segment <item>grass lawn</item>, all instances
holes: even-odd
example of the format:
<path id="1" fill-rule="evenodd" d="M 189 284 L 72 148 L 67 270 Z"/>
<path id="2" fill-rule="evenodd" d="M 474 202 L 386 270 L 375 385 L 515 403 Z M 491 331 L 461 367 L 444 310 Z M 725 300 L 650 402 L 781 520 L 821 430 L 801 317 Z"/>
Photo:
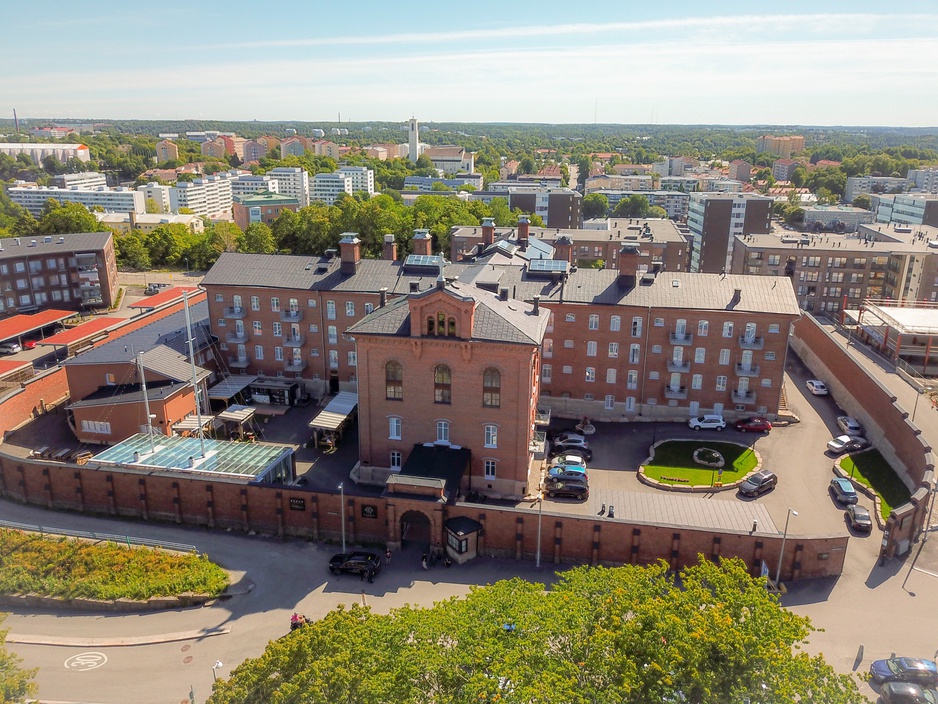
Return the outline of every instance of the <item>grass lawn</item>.
<path id="1" fill-rule="evenodd" d="M 52 539 L 12 530 L 0 529 L 0 593 L 13 595 L 30 593 L 66 598 L 84 598 L 110 600 L 121 598 L 140 600 L 160 596 L 172 596 L 188 593 L 217 595 L 222 593 L 229 583 L 227 573 L 204 556 L 179 554 L 142 547 L 124 547 L 110 543 L 97 543 L 63 538 Z"/>
<path id="2" fill-rule="evenodd" d="M 841 461 L 841 468 L 853 479 L 874 491 L 880 497 L 881 514 L 884 519 L 888 518 L 892 509 L 909 501 L 911 494 L 909 490 L 886 461 L 878 450 L 870 449 L 847 457 Z"/>
<path id="3" fill-rule="evenodd" d="M 645 475 L 663 483 L 679 485 L 708 485 L 718 480 L 718 470 L 696 464 L 693 460 L 693 451 L 703 447 L 718 451 L 723 455 L 725 462 L 722 477 L 723 483 L 731 483 L 739 480 L 756 467 L 757 461 L 755 454 L 750 448 L 723 442 L 699 441 L 668 441 L 656 447 L 650 464 L 644 466 Z"/>

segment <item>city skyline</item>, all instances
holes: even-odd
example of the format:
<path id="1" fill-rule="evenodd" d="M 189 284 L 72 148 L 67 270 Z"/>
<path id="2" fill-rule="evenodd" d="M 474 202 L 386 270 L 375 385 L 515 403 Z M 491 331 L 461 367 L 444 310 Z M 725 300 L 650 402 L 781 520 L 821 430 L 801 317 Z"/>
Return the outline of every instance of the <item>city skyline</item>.
<path id="1" fill-rule="evenodd" d="M 788 3 L 783 14 L 753 15 L 750 4 L 722 3 L 711 17 L 696 4 L 608 7 L 596 2 L 580 3 L 574 16 L 568 7 L 522 1 L 505 6 L 483 1 L 467 9 L 412 2 L 406 10 L 368 2 L 351 20 L 337 7 L 285 2 L 273 14 L 243 2 L 189 6 L 171 0 L 159 13 L 145 6 L 104 1 L 92 9 L 67 5 L 58 15 L 30 16 L 23 6 L 8 8 L 7 56 L 27 59 L 6 61 L 0 72 L 2 116 L 76 118 L 336 121 L 402 121 L 413 114 L 425 122 L 475 122 L 934 126 L 938 105 L 938 69 L 928 58 L 938 54 L 938 9 L 933 2 L 911 3 L 888 15 L 871 3 L 827 3 L 822 14 L 806 3 Z"/>

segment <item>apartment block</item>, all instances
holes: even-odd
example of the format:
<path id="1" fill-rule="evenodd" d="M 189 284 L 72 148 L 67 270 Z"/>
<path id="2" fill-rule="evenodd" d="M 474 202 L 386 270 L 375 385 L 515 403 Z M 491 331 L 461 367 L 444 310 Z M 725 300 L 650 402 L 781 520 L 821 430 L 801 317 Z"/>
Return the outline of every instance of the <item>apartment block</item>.
<path id="1" fill-rule="evenodd" d="M 772 167 L 772 176 L 778 181 L 789 181 L 793 173 L 798 166 L 800 166 L 799 162 L 786 158 L 775 160 Z"/>
<path id="2" fill-rule="evenodd" d="M 296 136 L 285 138 L 280 144 L 280 151 L 281 159 L 291 156 L 295 156 L 299 157 L 305 155 L 307 148 L 307 139 Z"/>
<path id="3" fill-rule="evenodd" d="M 297 199 L 279 194 L 267 192 L 259 192 L 252 194 L 233 197 L 232 212 L 233 218 L 238 227 L 244 230 L 252 223 L 263 223 L 271 226 L 284 210 L 295 212 L 300 208 Z"/>
<path id="4" fill-rule="evenodd" d="M 204 232 L 204 222 L 202 218 L 193 214 L 180 214 L 146 213 L 142 214 L 132 213 L 105 213 L 95 212 L 96 219 L 105 225 L 111 230 L 118 233 L 125 234 L 135 229 L 147 233 L 159 227 L 170 225 L 181 225 L 185 227 L 191 232 L 197 234 Z"/>
<path id="5" fill-rule="evenodd" d="M 730 179 L 734 179 L 746 183 L 751 179 L 752 165 L 742 160 L 735 160 L 730 163 L 728 174 Z"/>
<path id="6" fill-rule="evenodd" d="M 232 180 L 226 173 L 212 176 L 208 176 L 189 182 L 177 182 L 175 186 L 169 188 L 170 211 L 178 213 L 181 208 L 188 208 L 195 214 L 213 218 L 225 219 L 230 217 L 232 202 Z"/>
<path id="7" fill-rule="evenodd" d="M 908 189 L 911 182 L 907 179 L 899 177 L 856 176 L 848 177 L 843 200 L 847 203 L 852 203 L 855 198 L 862 194 L 902 193 Z"/>
<path id="8" fill-rule="evenodd" d="M 279 193 L 297 199 L 301 207 L 307 207 L 310 202 L 310 193 L 309 174 L 303 169 L 299 167 L 276 167 L 268 171 L 267 175 L 277 180 Z"/>
<path id="9" fill-rule="evenodd" d="M 52 180 L 52 185 L 61 188 L 70 188 L 75 187 L 88 189 L 107 188 L 107 180 L 105 174 L 96 172 L 80 172 L 78 173 L 70 173 L 54 176 Z"/>
<path id="10" fill-rule="evenodd" d="M 601 189 L 593 192 L 606 196 L 611 211 L 622 200 L 638 194 L 648 200 L 649 205 L 663 208 L 667 214 L 668 218 L 684 220 L 687 215 L 689 200 L 689 196 L 686 192 L 661 190 L 655 191 L 632 191 L 610 190 Z"/>
<path id="11" fill-rule="evenodd" d="M 449 178 L 445 178 L 418 176 L 409 176 L 405 177 L 404 186 L 404 190 L 415 190 L 423 192 L 432 192 L 435 184 L 439 184 L 453 190 L 457 190 L 461 187 L 468 185 L 473 187 L 478 191 L 482 190 L 483 186 L 483 174 L 458 174 Z"/>
<path id="12" fill-rule="evenodd" d="M 555 228 L 579 228 L 582 218 L 582 196 L 578 192 L 568 188 L 536 186 L 523 186 L 513 185 L 504 190 L 493 190 L 469 193 L 469 199 L 490 202 L 494 197 L 507 198 L 510 209 L 520 208 L 524 212 L 539 215 L 547 226 Z"/>
<path id="13" fill-rule="evenodd" d="M 121 187 L 110 189 L 104 186 L 90 187 L 71 186 L 67 188 L 36 186 L 14 186 L 8 187 L 7 191 L 12 201 L 26 209 L 35 216 L 40 216 L 46 203 L 50 199 L 61 203 L 70 202 L 78 203 L 90 209 L 99 208 L 109 212 L 128 212 L 145 213 L 145 197 L 141 192 Z"/>
<path id="14" fill-rule="evenodd" d="M 352 176 L 337 172 L 332 173 L 318 173 L 313 178 L 310 200 L 322 202 L 328 205 L 333 205 L 337 199 L 343 195 L 351 196 L 354 192 Z"/>
<path id="15" fill-rule="evenodd" d="M 855 232 L 861 224 L 874 223 L 875 217 L 874 212 L 848 205 L 839 206 L 809 206 L 803 208 L 805 216 L 803 227 L 807 230 L 842 232 Z"/>
<path id="16" fill-rule="evenodd" d="M 369 196 L 374 195 L 375 190 L 374 171 L 366 167 L 343 166 L 338 169 L 338 173 L 351 178 L 353 193 L 358 192 L 366 192 Z"/>
<path id="17" fill-rule="evenodd" d="M 874 204 L 877 222 L 892 222 L 916 225 L 925 225 L 938 226 L 938 196 L 927 194 L 897 194 L 895 195 L 883 195 L 874 197 Z"/>
<path id="18" fill-rule="evenodd" d="M 79 233 L 60 236 L 48 236 L 33 238 L 0 238 L 0 314 L 27 313 L 47 306 L 79 310 L 88 307 L 106 307 L 114 304 L 118 290 L 116 259 L 112 232 L 98 233 Z"/>
<path id="19" fill-rule="evenodd" d="M 90 151 L 86 145 L 74 143 L 68 144 L 46 143 L 0 143 L 0 154 L 5 154 L 14 158 L 21 154 L 25 154 L 36 164 L 41 164 L 43 159 L 50 156 L 54 157 L 60 161 L 65 162 L 72 158 L 76 158 L 84 162 L 90 161 Z"/>
<path id="20" fill-rule="evenodd" d="M 914 188 L 922 192 L 932 194 L 938 194 L 938 168 L 929 168 L 925 169 L 908 170 L 907 179 L 914 184 Z"/>
<path id="21" fill-rule="evenodd" d="M 242 196 L 264 191 L 275 193 L 279 193 L 279 182 L 277 178 L 269 174 L 261 175 L 243 174 L 238 176 L 231 181 L 232 192 L 232 196 Z"/>
<path id="22" fill-rule="evenodd" d="M 243 162 L 249 162 L 258 161 L 266 156 L 268 152 L 267 145 L 255 140 L 246 140 L 241 146 L 243 155 L 242 158 Z"/>
<path id="23" fill-rule="evenodd" d="M 655 189 L 655 181 L 651 175 L 643 174 L 629 174 L 625 175 L 611 174 L 604 174 L 586 179 L 585 186 L 585 195 L 602 190 L 649 191 Z"/>
<path id="24" fill-rule="evenodd" d="M 160 163 L 172 160 L 178 160 L 179 156 L 178 150 L 178 146 L 170 140 L 162 140 L 156 143 L 156 160 Z"/>
<path id="25" fill-rule="evenodd" d="M 687 223 L 691 238 L 690 270 L 695 272 L 718 273 L 730 271 L 734 239 L 736 235 L 766 233 L 771 231 L 771 207 L 774 202 L 772 198 L 749 194 L 719 195 L 704 193 L 691 193 L 689 201 Z"/>
<path id="26" fill-rule="evenodd" d="M 757 138 L 756 143 L 756 149 L 757 153 L 766 152 L 779 155 L 781 157 L 786 158 L 791 156 L 804 150 L 805 144 L 804 136 L 784 136 L 778 137 L 770 135 L 764 135 Z"/>

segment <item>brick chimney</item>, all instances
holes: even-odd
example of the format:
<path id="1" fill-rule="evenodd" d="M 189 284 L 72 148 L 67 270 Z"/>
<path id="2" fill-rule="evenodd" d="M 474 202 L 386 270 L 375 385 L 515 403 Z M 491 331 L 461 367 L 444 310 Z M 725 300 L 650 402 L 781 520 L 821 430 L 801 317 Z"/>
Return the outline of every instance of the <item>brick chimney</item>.
<path id="1" fill-rule="evenodd" d="M 412 242 L 413 254 L 430 256 L 432 253 L 432 240 L 428 229 L 418 229 L 414 231 L 414 236 Z"/>
<path id="2" fill-rule="evenodd" d="M 385 234 L 383 248 L 382 259 L 391 261 L 395 261 L 397 258 L 397 246 L 394 234 Z"/>
<path id="3" fill-rule="evenodd" d="M 495 226 L 493 218 L 484 218 L 482 222 L 482 236 L 483 244 L 487 246 L 494 244 L 495 234 Z"/>
<path id="4" fill-rule="evenodd" d="M 360 260 L 360 241 L 357 236 L 357 233 L 344 233 L 339 243 L 341 264 L 340 269 L 343 274 L 355 274 Z"/>
<path id="5" fill-rule="evenodd" d="M 553 259 L 566 261 L 572 264 L 573 258 L 573 243 L 571 238 L 566 235 L 561 235 L 556 238 L 553 244 L 555 250 Z"/>
<path id="6" fill-rule="evenodd" d="M 635 287 L 638 266 L 640 254 L 640 249 L 637 245 L 624 244 L 619 251 L 617 263 L 618 275 L 617 284 L 630 290 Z"/>
<path id="7" fill-rule="evenodd" d="M 517 231 L 517 239 L 519 247 L 522 251 L 526 251 L 529 234 L 530 223 L 527 215 L 521 215 L 518 220 Z"/>

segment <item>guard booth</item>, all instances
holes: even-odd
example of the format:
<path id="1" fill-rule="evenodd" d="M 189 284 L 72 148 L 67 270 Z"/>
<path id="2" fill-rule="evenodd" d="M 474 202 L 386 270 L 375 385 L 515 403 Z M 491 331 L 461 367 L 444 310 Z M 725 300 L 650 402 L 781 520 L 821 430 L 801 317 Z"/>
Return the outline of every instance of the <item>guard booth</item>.
<path id="1" fill-rule="evenodd" d="M 483 527 L 481 523 L 469 517 L 460 516 L 449 519 L 444 523 L 446 551 L 457 564 L 462 564 L 475 558 L 478 554 L 478 543 Z"/>

